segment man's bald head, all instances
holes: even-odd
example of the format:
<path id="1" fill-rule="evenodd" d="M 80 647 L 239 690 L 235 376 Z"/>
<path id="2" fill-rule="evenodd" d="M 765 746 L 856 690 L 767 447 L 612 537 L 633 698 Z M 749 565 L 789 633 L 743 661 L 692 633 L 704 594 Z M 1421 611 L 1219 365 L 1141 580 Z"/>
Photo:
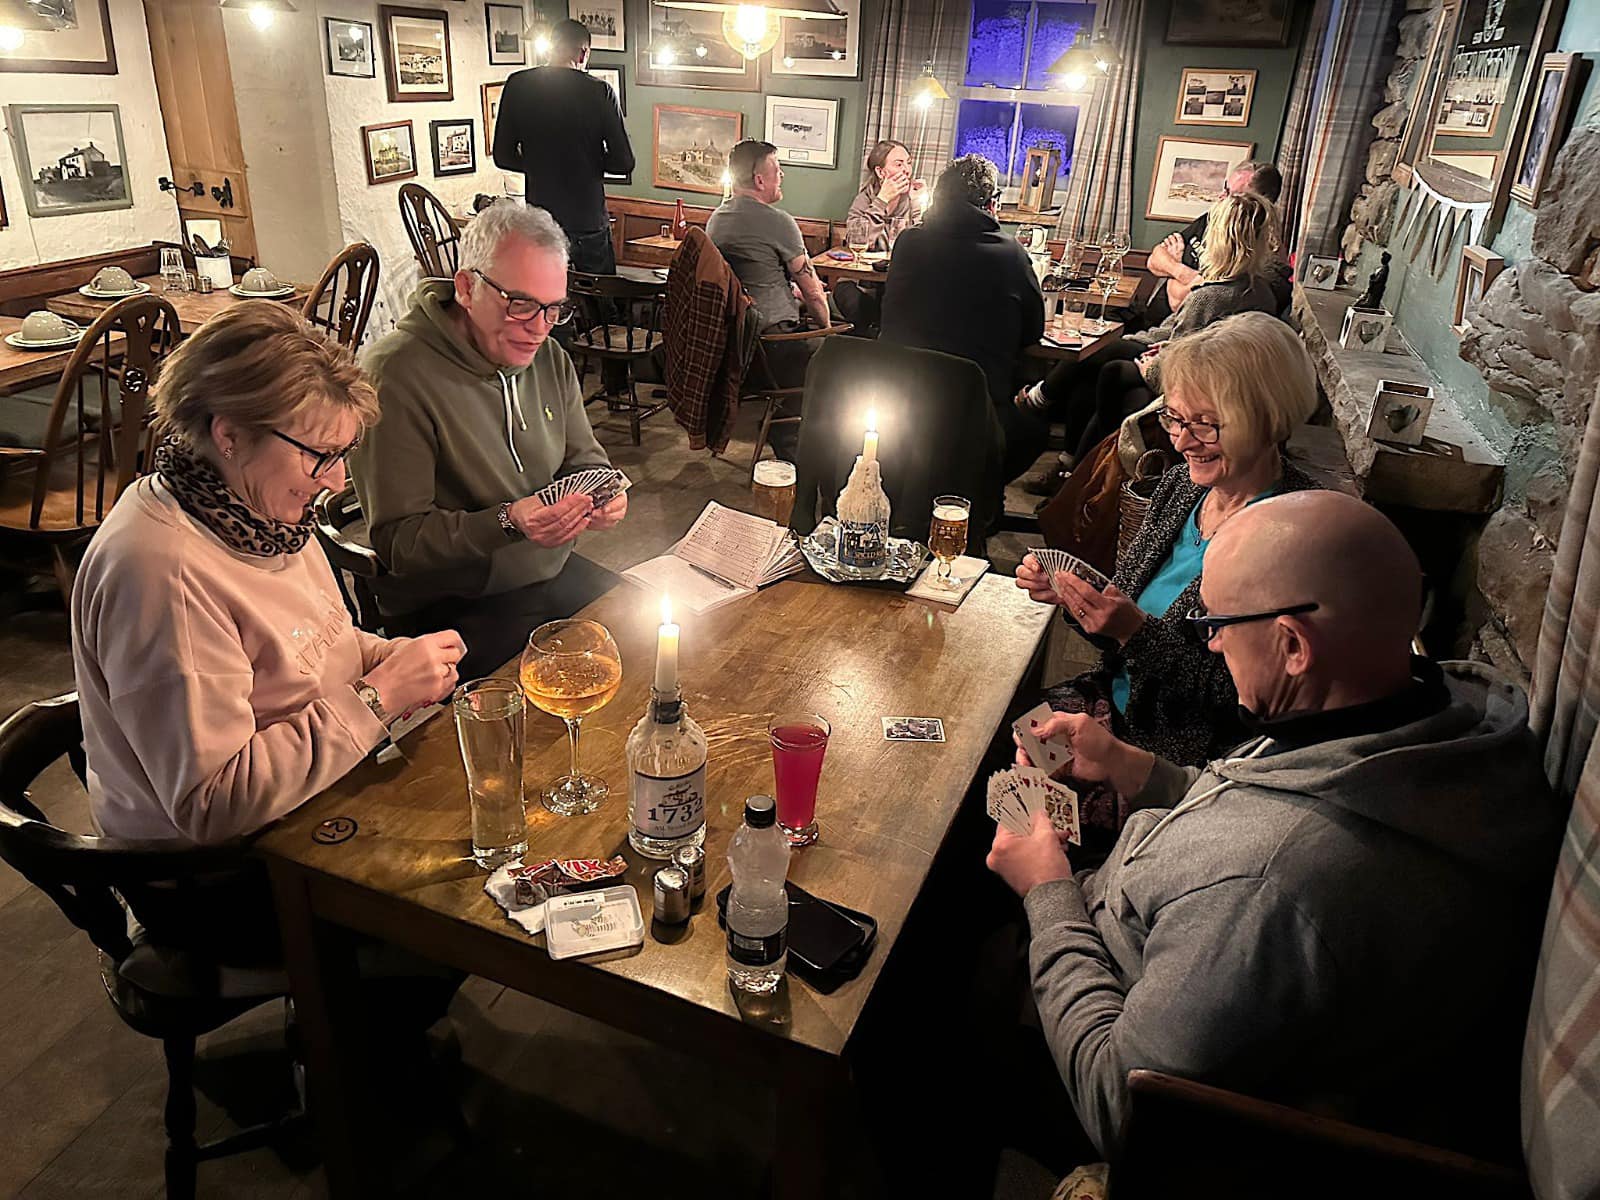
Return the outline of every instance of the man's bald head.
<path id="1" fill-rule="evenodd" d="M 1290 691 L 1304 689 L 1318 707 L 1332 707 L 1315 698 L 1333 695 L 1343 703 L 1374 698 L 1409 678 L 1409 648 L 1421 613 L 1422 575 L 1418 560 L 1396 527 L 1368 504 L 1332 491 L 1304 491 L 1266 500 L 1243 510 L 1224 524 L 1207 550 L 1201 593 L 1207 612 L 1221 615 L 1254 613 L 1309 602 L 1318 604 L 1316 612 L 1224 630 L 1212 645 L 1226 656 L 1244 702 L 1264 716 L 1258 702 L 1274 708 L 1273 675 L 1304 676 Z"/>

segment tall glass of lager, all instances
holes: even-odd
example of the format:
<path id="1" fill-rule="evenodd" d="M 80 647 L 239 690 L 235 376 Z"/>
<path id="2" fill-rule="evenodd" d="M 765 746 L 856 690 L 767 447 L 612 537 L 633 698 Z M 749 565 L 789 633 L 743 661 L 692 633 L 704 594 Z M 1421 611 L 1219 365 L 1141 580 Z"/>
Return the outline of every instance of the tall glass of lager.
<path id="1" fill-rule="evenodd" d="M 928 542 L 930 550 L 938 560 L 936 582 L 941 586 L 953 589 L 959 588 L 962 581 L 951 574 L 952 564 L 967 548 L 971 502 L 963 497 L 952 495 L 942 495 L 935 498 Z"/>

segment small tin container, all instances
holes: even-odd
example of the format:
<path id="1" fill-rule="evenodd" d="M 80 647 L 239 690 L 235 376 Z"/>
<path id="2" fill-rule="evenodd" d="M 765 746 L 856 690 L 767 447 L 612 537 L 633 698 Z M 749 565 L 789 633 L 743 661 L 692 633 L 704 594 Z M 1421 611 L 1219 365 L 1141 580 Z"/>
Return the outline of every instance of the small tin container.
<path id="1" fill-rule="evenodd" d="M 655 873 L 653 886 L 654 900 L 654 919 L 668 925 L 682 924 L 689 919 L 691 905 L 688 879 L 683 871 L 675 866 L 664 866 Z"/>
<path id="2" fill-rule="evenodd" d="M 707 888 L 704 849 L 699 846 L 686 846 L 677 850 L 673 856 L 673 862 L 684 874 L 688 881 L 691 902 L 699 902 L 704 896 Z"/>
<path id="3" fill-rule="evenodd" d="M 195 291 L 199 294 L 210 294 L 213 290 L 213 282 L 205 273 L 200 273 L 195 276 Z"/>

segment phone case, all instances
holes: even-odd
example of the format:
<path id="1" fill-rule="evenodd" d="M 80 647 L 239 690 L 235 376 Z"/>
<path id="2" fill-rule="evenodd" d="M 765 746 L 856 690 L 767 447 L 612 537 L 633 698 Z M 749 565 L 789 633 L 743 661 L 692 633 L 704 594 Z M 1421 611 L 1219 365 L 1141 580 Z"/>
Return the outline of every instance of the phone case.
<path id="1" fill-rule="evenodd" d="M 789 965 L 797 975 L 818 991 L 826 995 L 858 975 L 869 958 L 875 945 L 878 925 L 872 916 L 823 899 L 790 882 L 785 885 L 794 904 L 793 894 L 797 892 L 811 901 L 826 906 L 861 929 L 861 940 L 831 964 L 818 964 L 805 956 L 805 947 L 797 947 L 792 941 L 789 945 Z M 725 928 L 725 912 L 731 888 L 729 883 L 716 896 L 719 927 Z"/>

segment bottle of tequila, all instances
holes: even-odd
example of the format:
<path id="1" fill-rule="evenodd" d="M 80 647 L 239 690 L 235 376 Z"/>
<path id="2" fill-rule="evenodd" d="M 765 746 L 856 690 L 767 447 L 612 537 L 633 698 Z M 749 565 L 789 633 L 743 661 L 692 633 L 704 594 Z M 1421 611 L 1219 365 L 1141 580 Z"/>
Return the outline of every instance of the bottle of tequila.
<path id="1" fill-rule="evenodd" d="M 703 844 L 705 834 L 707 741 L 700 727 L 687 713 L 679 688 L 663 693 L 652 686 L 649 706 L 625 743 L 630 782 L 630 843 L 637 852 L 652 859 L 669 859 L 680 847 Z"/>
<path id="2" fill-rule="evenodd" d="M 842 567 L 865 572 L 881 571 L 886 566 L 890 505 L 882 486 L 879 464 L 875 457 L 863 454 L 857 458 L 846 485 L 837 500 L 836 511 L 838 524 L 837 557 Z"/>

